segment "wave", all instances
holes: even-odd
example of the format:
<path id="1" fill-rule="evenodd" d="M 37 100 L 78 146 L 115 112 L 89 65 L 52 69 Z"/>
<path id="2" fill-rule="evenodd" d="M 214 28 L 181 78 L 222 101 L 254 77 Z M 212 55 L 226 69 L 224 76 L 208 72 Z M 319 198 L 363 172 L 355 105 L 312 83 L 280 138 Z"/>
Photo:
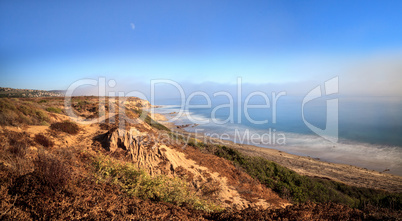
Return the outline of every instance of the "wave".
<path id="1" fill-rule="evenodd" d="M 346 139 L 340 139 L 337 143 L 333 143 L 317 135 L 296 133 L 277 130 L 273 128 L 260 129 L 256 129 L 244 124 L 235 124 L 231 123 L 219 124 L 214 123 L 211 119 L 202 114 L 196 113 L 191 111 L 185 110 L 182 115 L 173 122 L 176 124 L 192 124 L 196 123 L 200 126 L 184 128 L 189 132 L 202 133 L 205 135 L 232 141 L 238 143 L 276 149 L 293 154 L 301 156 L 308 156 L 328 162 L 347 164 L 381 172 L 388 169 L 390 173 L 402 176 L 402 148 L 397 146 L 381 145 L 354 141 Z M 163 114 L 181 111 L 179 106 L 170 105 L 159 108 L 158 112 Z M 174 118 L 168 114 L 168 118 Z M 191 120 L 196 118 L 196 122 Z M 201 123 L 208 121 L 210 123 Z"/>

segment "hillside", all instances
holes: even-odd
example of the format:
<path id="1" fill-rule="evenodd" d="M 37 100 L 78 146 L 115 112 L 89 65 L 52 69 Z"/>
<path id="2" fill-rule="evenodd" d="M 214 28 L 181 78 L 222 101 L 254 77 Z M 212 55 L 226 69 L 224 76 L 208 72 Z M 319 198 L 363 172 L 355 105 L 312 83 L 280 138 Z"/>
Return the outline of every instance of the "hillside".
<path id="1" fill-rule="evenodd" d="M 106 97 L 106 106 L 99 108 L 99 97 L 73 97 L 71 110 L 82 119 L 90 120 L 101 119 L 100 122 L 77 124 L 67 116 L 63 98 L 0 98 L 0 140 L 1 194 L 0 219 L 8 220 L 65 219 L 135 219 L 214 220 L 263 220 L 278 219 L 303 220 L 320 219 L 329 220 L 350 219 L 354 220 L 369 219 L 395 219 L 401 215 L 402 196 L 400 192 L 393 193 L 379 190 L 350 186 L 338 182 L 304 176 L 258 156 L 249 155 L 224 145 L 205 144 L 193 137 L 184 137 L 154 120 L 146 111 L 150 104 L 137 98 L 129 98 L 125 102 Z"/>
<path id="2" fill-rule="evenodd" d="M 47 91 L 43 90 L 27 89 L 20 89 L 8 88 L 0 87 L 0 97 L 9 97 L 24 98 L 43 97 L 60 97 L 64 96 L 64 95 L 63 91 Z"/>

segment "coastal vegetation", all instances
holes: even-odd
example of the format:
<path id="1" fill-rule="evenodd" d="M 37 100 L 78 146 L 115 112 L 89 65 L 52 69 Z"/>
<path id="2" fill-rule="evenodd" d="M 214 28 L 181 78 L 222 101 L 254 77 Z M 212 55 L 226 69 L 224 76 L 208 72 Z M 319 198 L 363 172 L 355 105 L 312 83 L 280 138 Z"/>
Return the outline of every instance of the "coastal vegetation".
<path id="1" fill-rule="evenodd" d="M 103 147 L 106 138 L 115 130 L 118 123 L 107 121 L 83 127 L 73 122 L 64 120 L 63 98 L 0 98 L 0 193 L 0 220 L 79 219 L 123 219 L 234 220 L 248 219 L 253 220 L 275 220 L 279 219 L 302 220 L 320 219 L 329 220 L 395 219 L 401 215 L 401 192 L 393 193 L 380 190 L 352 186 L 322 178 L 303 176 L 274 162 L 258 157 L 249 156 L 227 146 L 204 143 L 192 138 L 188 141 L 183 134 L 176 134 L 165 126 L 151 118 L 150 114 L 138 107 L 127 108 L 126 117 L 133 118 L 144 115 L 144 121 L 135 125 L 143 133 L 158 133 L 169 134 L 171 140 L 164 143 L 170 147 L 158 143 L 145 141 L 149 146 L 143 146 L 143 156 L 160 157 L 161 162 L 156 164 L 154 168 L 157 173 L 153 174 L 136 164 L 129 150 L 122 148 L 123 140 L 116 139 L 117 151 L 111 152 Z M 235 187 L 229 191 L 237 191 L 235 197 L 243 197 L 251 205 L 255 205 L 255 198 L 260 192 L 271 198 L 270 205 L 280 202 L 293 203 L 285 208 L 278 207 L 266 208 L 249 207 L 239 208 L 234 206 L 234 199 L 224 201 L 227 207 L 222 206 L 218 194 L 222 186 L 216 181 L 217 177 L 225 177 L 227 187 Z M 95 97 L 78 97 L 72 99 L 72 105 L 80 116 L 89 117 L 100 110 L 95 108 L 99 100 Z M 174 151 L 179 157 L 175 163 L 186 162 L 195 162 L 192 166 L 182 167 L 165 166 Z M 196 179 L 191 170 L 198 171 L 208 178 L 204 184 Z M 186 144 L 192 146 L 185 150 L 179 148 Z M 149 155 L 155 147 L 154 155 Z M 206 170 L 213 167 L 213 172 Z M 197 183 L 202 185 L 196 186 L 192 184 Z"/>
<path id="2" fill-rule="evenodd" d="M 118 186 L 128 194 L 145 200 L 148 199 L 154 201 L 159 201 L 171 203 L 180 206 L 185 204 L 197 209 L 209 211 L 219 211 L 222 209 L 214 204 L 191 193 L 189 186 L 186 182 L 178 178 L 171 178 L 164 175 L 160 175 L 152 177 L 143 170 L 136 168 L 133 164 L 126 162 L 122 163 L 108 156 L 99 155 L 94 158 L 92 163 L 97 180 L 101 182 L 108 182 Z"/>
<path id="3" fill-rule="evenodd" d="M 59 108 L 55 107 L 49 107 L 45 109 L 47 110 L 46 111 L 54 113 L 61 114 L 62 112 L 63 111 Z"/>
<path id="4" fill-rule="evenodd" d="M 32 125 L 47 125 L 50 121 L 48 114 L 37 104 L 33 102 L 25 100 L 21 100 L 17 98 L 2 98 L 0 101 L 0 125 L 16 126 L 25 124 Z"/>
<path id="5" fill-rule="evenodd" d="M 153 127 L 159 130 L 166 131 L 170 131 L 170 129 L 151 118 L 149 112 L 144 111 L 141 109 L 131 109 L 131 111 L 136 112 L 139 117 L 144 116 L 145 116 L 144 122 Z"/>
<path id="6" fill-rule="evenodd" d="M 318 203 L 331 202 L 340 203 L 355 208 L 363 209 L 372 207 L 377 208 L 382 208 L 394 210 L 402 210 L 402 193 L 390 193 L 385 191 L 360 187 L 349 186 L 342 183 L 326 179 L 304 176 L 297 173 L 289 169 L 267 160 L 260 157 L 255 157 L 247 156 L 234 149 L 221 145 L 206 144 L 193 139 L 188 142 L 188 144 L 201 150 L 215 155 L 231 161 L 234 165 L 240 168 L 262 183 L 276 192 L 282 197 L 290 200 L 295 203 L 313 202 Z"/>
<path id="7" fill-rule="evenodd" d="M 57 131 L 59 131 L 74 135 L 79 133 L 79 127 L 76 123 L 69 121 L 64 121 L 62 122 L 57 122 L 50 125 L 50 129 Z"/>

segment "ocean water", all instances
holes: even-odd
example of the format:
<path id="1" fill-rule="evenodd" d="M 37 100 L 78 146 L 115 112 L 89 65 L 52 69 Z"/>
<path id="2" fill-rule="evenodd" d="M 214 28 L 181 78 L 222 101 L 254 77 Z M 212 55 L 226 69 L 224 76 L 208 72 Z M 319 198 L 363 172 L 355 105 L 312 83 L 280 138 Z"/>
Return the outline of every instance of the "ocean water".
<path id="1" fill-rule="evenodd" d="M 258 108 L 248 108 L 247 113 L 244 109 L 246 103 L 244 98 L 238 103 L 236 98 L 231 102 L 225 97 L 212 97 L 210 107 L 199 107 L 208 104 L 204 96 L 195 96 L 189 101 L 187 106 L 178 99 L 169 99 L 157 100 L 153 103 L 162 107 L 156 108 L 155 112 L 164 114 L 177 125 L 191 124 L 185 128 L 187 131 L 205 134 L 217 138 L 231 140 L 237 143 L 249 144 L 276 149 L 301 156 L 308 156 L 329 162 L 348 164 L 382 172 L 387 169 L 389 173 L 402 176 L 402 99 L 394 98 L 342 97 L 338 98 L 338 108 L 328 105 L 326 99 L 316 99 L 305 104 L 302 112 L 303 97 L 291 96 L 280 97 L 274 105 L 273 99 L 269 99 L 269 106 L 262 106 Z M 331 139 L 316 133 L 305 124 L 305 121 L 322 130 L 337 125 L 338 136 L 331 135 Z M 267 102 L 260 96 L 256 96 L 246 102 L 251 105 L 263 105 Z M 335 119 L 333 113 L 338 113 Z M 335 137 L 339 138 L 334 142 Z"/>

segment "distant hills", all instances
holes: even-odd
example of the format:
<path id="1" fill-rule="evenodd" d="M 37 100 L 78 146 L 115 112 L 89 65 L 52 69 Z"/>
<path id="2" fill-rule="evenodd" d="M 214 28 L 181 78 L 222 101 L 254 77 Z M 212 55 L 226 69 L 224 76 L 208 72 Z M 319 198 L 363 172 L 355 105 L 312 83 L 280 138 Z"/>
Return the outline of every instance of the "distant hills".
<path id="1" fill-rule="evenodd" d="M 0 97 L 24 97 L 28 98 L 35 97 L 59 97 L 64 96 L 64 92 L 66 91 L 58 90 L 52 90 L 48 91 L 44 90 L 24 89 L 16 89 L 12 88 L 0 87 Z"/>

